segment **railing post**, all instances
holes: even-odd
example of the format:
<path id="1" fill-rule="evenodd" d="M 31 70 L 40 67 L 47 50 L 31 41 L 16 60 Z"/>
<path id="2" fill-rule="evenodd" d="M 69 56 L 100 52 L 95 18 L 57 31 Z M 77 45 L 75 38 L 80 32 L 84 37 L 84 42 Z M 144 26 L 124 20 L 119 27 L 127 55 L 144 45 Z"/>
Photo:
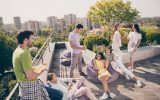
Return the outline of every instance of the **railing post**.
<path id="1" fill-rule="evenodd" d="M 48 45 L 49 53 L 51 51 L 50 48 L 49 42 L 48 41 Z"/>
<path id="2" fill-rule="evenodd" d="M 43 55 L 41 54 L 42 63 L 44 63 Z"/>

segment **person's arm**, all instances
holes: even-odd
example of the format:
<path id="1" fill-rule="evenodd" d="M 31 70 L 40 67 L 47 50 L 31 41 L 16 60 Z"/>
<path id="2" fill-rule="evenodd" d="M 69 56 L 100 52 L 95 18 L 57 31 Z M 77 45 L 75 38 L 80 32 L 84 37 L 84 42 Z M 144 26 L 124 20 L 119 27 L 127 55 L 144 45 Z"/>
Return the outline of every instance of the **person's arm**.
<path id="1" fill-rule="evenodd" d="M 71 48 L 75 49 L 86 50 L 86 47 L 81 46 L 83 47 L 81 47 L 75 46 L 73 41 L 70 40 L 69 43 L 71 47 Z"/>
<path id="2" fill-rule="evenodd" d="M 39 76 L 42 72 L 43 74 L 44 70 L 49 71 L 46 69 L 47 65 L 45 64 L 41 64 L 32 68 L 34 72 L 36 75 L 37 76 Z"/>
<path id="3" fill-rule="evenodd" d="M 95 59 L 92 60 L 94 67 L 92 67 L 96 70 L 98 70 L 98 69 Z"/>
<path id="4" fill-rule="evenodd" d="M 87 48 L 83 47 L 79 47 L 75 45 L 73 36 L 71 35 L 69 35 L 69 43 L 71 48 L 76 49 L 85 50 Z"/>
<path id="5" fill-rule="evenodd" d="M 31 56 L 29 52 L 27 52 L 23 53 L 20 57 L 21 57 L 22 65 L 24 71 L 27 79 L 30 80 L 35 80 L 38 76 L 40 74 L 45 70 L 43 69 L 41 70 L 37 73 L 35 73 L 32 67 L 32 60 Z"/>
<path id="6" fill-rule="evenodd" d="M 25 70 L 25 73 L 28 80 L 33 80 L 37 78 L 40 74 L 44 72 L 45 69 L 46 71 L 46 68 L 41 68 L 37 70 L 36 70 L 32 68 L 31 69 Z"/>
<path id="7" fill-rule="evenodd" d="M 107 69 L 109 65 L 109 61 L 107 60 L 102 62 L 104 63 L 104 68 Z"/>
<path id="8" fill-rule="evenodd" d="M 139 46 L 141 42 L 141 39 L 139 39 L 137 44 L 135 48 L 134 49 L 134 53 L 136 51 Z"/>

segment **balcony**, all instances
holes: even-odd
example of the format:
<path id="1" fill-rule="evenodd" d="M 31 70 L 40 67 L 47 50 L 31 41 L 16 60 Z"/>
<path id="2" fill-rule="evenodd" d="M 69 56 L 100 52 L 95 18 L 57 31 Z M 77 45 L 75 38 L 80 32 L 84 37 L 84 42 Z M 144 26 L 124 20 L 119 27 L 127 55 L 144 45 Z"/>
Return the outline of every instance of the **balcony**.
<path id="1" fill-rule="evenodd" d="M 136 54 L 136 59 L 135 57 L 136 63 L 135 62 L 136 69 L 134 70 L 134 74 L 138 76 L 142 79 L 145 84 L 146 85 L 142 88 L 138 88 L 133 84 L 136 84 L 132 81 L 127 80 L 122 76 L 115 82 L 111 84 L 109 84 L 110 89 L 115 93 L 117 94 L 116 100 L 133 100 L 131 99 L 138 100 L 156 100 L 160 99 L 160 52 L 160 48 L 159 46 L 153 47 L 154 46 L 149 46 L 147 47 L 139 48 Z M 44 62 L 49 64 L 48 68 L 49 72 L 54 72 L 55 73 L 60 77 L 69 77 L 69 67 L 64 67 L 66 66 L 61 65 L 60 61 L 61 61 L 60 57 L 61 57 L 63 51 L 69 49 L 71 49 L 70 48 L 67 42 L 51 42 L 51 40 L 50 35 L 49 37 L 37 54 L 33 60 L 33 65 L 37 65 Z M 86 74 L 86 64 L 94 58 L 95 53 L 89 50 L 86 50 L 83 54 L 83 70 Z M 18 82 L 5 100 L 10 100 L 14 98 L 12 97 L 17 97 L 18 89 Z M 98 83 L 95 83 L 88 78 L 86 76 L 87 81 L 91 88 L 101 88 L 102 90 L 102 85 Z M 44 82 L 46 82 L 46 78 L 48 73 L 47 71 L 45 71 L 38 77 Z M 124 63 L 128 63 L 128 55 L 126 51 L 123 51 L 123 61 Z M 74 77 L 78 77 L 80 76 L 77 69 L 75 69 L 74 72 Z M 100 96 L 99 94 L 98 97 Z"/>

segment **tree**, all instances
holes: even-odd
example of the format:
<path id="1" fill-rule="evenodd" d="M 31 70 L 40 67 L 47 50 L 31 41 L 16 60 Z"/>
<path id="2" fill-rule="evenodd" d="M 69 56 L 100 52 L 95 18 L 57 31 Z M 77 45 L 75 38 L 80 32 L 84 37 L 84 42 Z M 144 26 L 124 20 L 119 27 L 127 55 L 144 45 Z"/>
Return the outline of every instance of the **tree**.
<path id="1" fill-rule="evenodd" d="M 67 29 L 68 32 L 72 32 L 74 30 L 75 26 L 75 24 L 72 24 L 68 26 Z"/>
<path id="2" fill-rule="evenodd" d="M 11 37 L 7 35 L 4 33 L 0 32 L 0 74 L 4 74 L 2 73 L 6 72 L 4 71 L 9 69 L 12 68 L 12 56 L 13 52 L 16 47 L 16 42 L 14 37 Z"/>
<path id="3" fill-rule="evenodd" d="M 127 1 L 125 4 L 122 0 L 100 0 L 102 1 L 97 1 L 97 3 L 95 5 L 91 6 L 87 14 L 87 18 L 91 20 L 91 21 L 99 24 L 103 26 L 108 26 L 109 28 L 109 34 L 111 30 L 111 26 L 115 24 L 117 22 L 121 23 L 124 22 L 133 22 L 133 21 L 137 16 L 138 18 L 138 14 L 139 12 L 137 10 L 132 8 L 131 6 L 131 2 Z M 106 35 L 109 36 L 109 35 L 110 34 Z M 109 40 L 109 37 L 108 38 Z"/>

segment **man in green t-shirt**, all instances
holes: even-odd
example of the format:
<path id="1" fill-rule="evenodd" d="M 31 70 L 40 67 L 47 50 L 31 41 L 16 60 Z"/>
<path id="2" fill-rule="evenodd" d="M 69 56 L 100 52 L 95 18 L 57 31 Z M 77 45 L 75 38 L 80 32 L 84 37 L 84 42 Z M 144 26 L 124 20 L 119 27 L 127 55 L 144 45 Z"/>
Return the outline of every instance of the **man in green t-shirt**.
<path id="1" fill-rule="evenodd" d="M 48 95 L 45 89 L 45 88 L 42 87 L 41 82 L 42 81 L 37 80 L 37 77 L 46 69 L 46 65 L 39 65 L 39 71 L 35 71 L 33 67 L 32 66 L 32 60 L 30 52 L 28 50 L 28 46 L 29 48 L 32 44 L 32 40 L 34 33 L 31 31 L 21 31 L 17 36 L 18 43 L 18 47 L 15 50 L 13 54 L 13 59 L 12 59 L 14 71 L 16 76 L 16 78 L 19 83 L 19 91 L 20 99 L 29 99 L 33 100 L 35 99 L 39 100 L 46 99 L 48 100 L 50 98 L 47 98 Z M 43 95 L 47 95 L 46 97 Z"/>

